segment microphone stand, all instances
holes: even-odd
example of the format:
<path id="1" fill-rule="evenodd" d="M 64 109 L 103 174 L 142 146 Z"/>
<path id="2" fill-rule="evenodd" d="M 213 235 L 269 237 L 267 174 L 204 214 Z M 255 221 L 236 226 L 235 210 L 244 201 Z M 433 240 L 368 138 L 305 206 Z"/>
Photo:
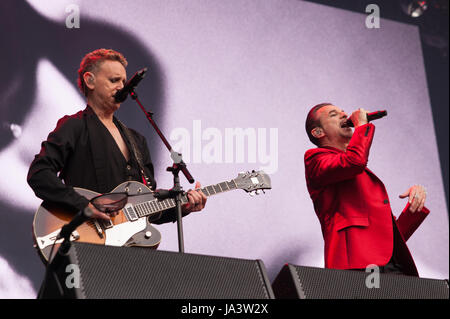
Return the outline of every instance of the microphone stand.
<path id="1" fill-rule="evenodd" d="M 160 138 L 169 151 L 174 162 L 172 166 L 167 168 L 167 172 L 168 171 L 172 172 L 173 176 L 174 185 L 172 189 L 168 192 L 167 197 L 174 198 L 176 203 L 177 221 L 178 238 L 179 252 L 184 254 L 184 245 L 182 221 L 182 208 L 181 206 L 183 190 L 180 184 L 179 173 L 181 171 L 189 182 L 190 184 L 195 183 L 193 178 L 182 159 L 182 154 L 174 151 L 169 143 L 153 119 L 153 112 L 146 111 L 133 88 L 130 92 L 131 98 L 136 101 L 150 123 L 153 127 Z"/>
<path id="2" fill-rule="evenodd" d="M 64 298 L 65 294 L 62 286 L 58 277 L 57 273 L 65 258 L 66 258 L 71 247 L 70 237 L 72 233 L 79 225 L 92 216 L 92 212 L 90 211 L 81 211 L 68 223 L 63 226 L 60 231 L 51 250 L 46 268 L 43 285 L 40 288 L 37 298 L 42 299 L 50 297 L 54 297 L 46 289 L 46 285 L 49 280 L 49 276 L 52 276 L 53 281 L 53 285 L 55 285 L 59 293 L 58 297 Z M 53 250 L 55 243 L 60 239 L 64 239 L 57 251 L 54 257 L 51 260 Z"/>

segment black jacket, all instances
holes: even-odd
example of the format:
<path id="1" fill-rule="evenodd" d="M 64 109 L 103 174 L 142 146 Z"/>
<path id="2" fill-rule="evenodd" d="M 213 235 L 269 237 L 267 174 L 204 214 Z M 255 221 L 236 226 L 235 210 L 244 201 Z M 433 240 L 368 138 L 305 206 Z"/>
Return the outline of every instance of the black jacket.
<path id="1" fill-rule="evenodd" d="M 85 110 L 69 116 L 65 116 L 59 120 L 55 129 L 42 144 L 40 153 L 36 155 L 30 166 L 27 179 L 29 184 L 37 196 L 45 201 L 49 201 L 68 206 L 78 211 L 84 209 L 88 204 L 88 200 L 76 192 L 72 187 L 78 187 L 101 193 L 106 193 L 112 190 L 118 185 L 126 181 L 131 180 L 142 182 L 138 164 L 133 155 L 130 142 L 115 117 L 114 121 L 130 151 L 130 158 L 128 162 L 124 158 L 111 135 L 91 108 L 87 106 Z M 154 170 L 145 137 L 133 130 L 129 129 L 141 154 L 146 176 L 149 177 L 152 188 L 156 189 L 156 183 L 154 179 Z M 172 210 L 167 212 L 155 223 L 162 223 L 175 220 L 175 214 Z"/>

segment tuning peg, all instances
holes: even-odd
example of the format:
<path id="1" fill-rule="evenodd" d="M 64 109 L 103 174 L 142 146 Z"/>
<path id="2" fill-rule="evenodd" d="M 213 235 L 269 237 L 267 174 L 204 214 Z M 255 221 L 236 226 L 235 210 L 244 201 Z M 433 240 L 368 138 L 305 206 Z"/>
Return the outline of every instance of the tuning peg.
<path id="1" fill-rule="evenodd" d="M 254 191 L 250 191 L 252 192 L 249 192 L 250 197 L 254 197 L 255 195 Z"/>
<path id="2" fill-rule="evenodd" d="M 255 192 L 256 195 L 259 195 L 260 193 L 257 189 Z"/>

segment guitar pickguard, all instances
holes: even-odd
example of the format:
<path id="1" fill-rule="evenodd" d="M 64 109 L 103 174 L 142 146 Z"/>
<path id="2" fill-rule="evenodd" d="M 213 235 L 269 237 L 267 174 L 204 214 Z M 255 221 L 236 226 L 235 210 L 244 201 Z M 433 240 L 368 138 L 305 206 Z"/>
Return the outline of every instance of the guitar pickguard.
<path id="1" fill-rule="evenodd" d="M 133 222 L 127 222 L 119 224 L 105 230 L 105 236 L 106 238 L 105 245 L 112 246 L 123 246 L 132 236 L 141 231 L 145 230 L 147 221 L 146 222 L 146 218 L 141 218 Z"/>

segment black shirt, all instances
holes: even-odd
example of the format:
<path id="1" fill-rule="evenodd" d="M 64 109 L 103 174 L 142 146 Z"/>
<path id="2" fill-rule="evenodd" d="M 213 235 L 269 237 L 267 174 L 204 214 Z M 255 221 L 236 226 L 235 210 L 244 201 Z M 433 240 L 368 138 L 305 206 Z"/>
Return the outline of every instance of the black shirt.
<path id="1" fill-rule="evenodd" d="M 114 139 L 108 130 L 89 106 L 85 109 L 73 115 L 63 117 L 59 120 L 55 129 L 42 144 L 40 153 L 35 156 L 28 173 L 28 182 L 38 197 L 44 200 L 67 205 L 77 210 L 83 210 L 88 204 L 88 200 L 76 192 L 72 187 L 78 187 L 101 193 L 107 193 L 123 182 L 131 180 L 143 182 L 138 163 L 133 154 L 130 141 L 115 117 L 114 121 L 128 148 L 130 156 L 127 162 Z M 135 141 L 137 147 L 141 153 L 145 174 L 149 178 L 150 186 L 155 189 L 154 171 L 146 141 L 142 135 L 132 129 L 128 129 Z M 168 211 L 158 223 L 176 220 L 174 211 Z"/>

